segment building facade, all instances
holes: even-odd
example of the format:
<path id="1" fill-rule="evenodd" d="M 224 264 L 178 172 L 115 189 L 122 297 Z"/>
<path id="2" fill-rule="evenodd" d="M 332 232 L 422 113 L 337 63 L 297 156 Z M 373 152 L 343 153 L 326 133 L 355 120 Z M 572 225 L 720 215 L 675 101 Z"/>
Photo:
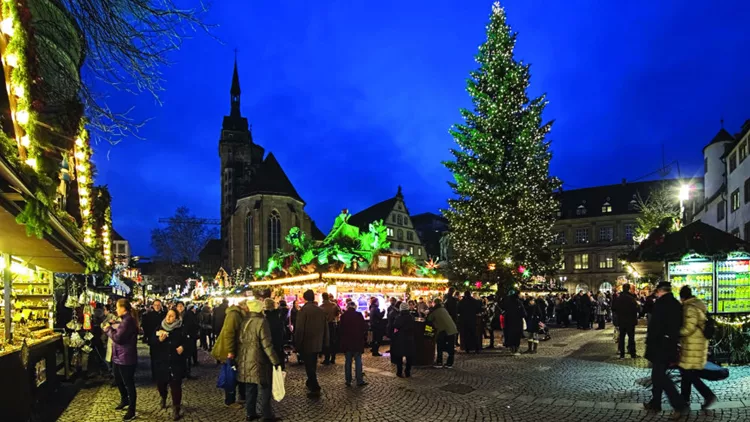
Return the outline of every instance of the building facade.
<path id="1" fill-rule="evenodd" d="M 397 194 L 393 197 L 376 204 L 351 216 L 348 223 L 358 227 L 362 230 L 368 230 L 369 226 L 373 221 L 382 220 L 388 231 L 388 239 L 391 243 L 391 249 L 393 252 L 408 253 L 412 255 L 418 260 L 427 258 L 424 246 L 411 220 L 411 217 L 405 203 L 401 188 L 399 185 Z"/>
<path id="2" fill-rule="evenodd" d="M 440 239 L 448 230 L 448 221 L 440 215 L 428 212 L 415 215 L 410 219 L 419 238 L 424 245 L 427 256 L 437 258 L 441 256 L 440 251 Z"/>
<path id="3" fill-rule="evenodd" d="M 319 237 L 319 232 L 304 209 L 305 203 L 272 153 L 266 155 L 264 148 L 254 142 L 248 120 L 240 114 L 241 91 L 236 60 L 230 92 L 230 114 L 224 117 L 219 145 L 221 177 L 221 265 L 228 272 L 239 269 L 264 269 L 269 257 L 278 249 L 289 249 L 285 237 L 291 228 L 296 226 L 309 235 Z"/>
<path id="4" fill-rule="evenodd" d="M 666 185 L 675 189 L 675 202 L 679 201 L 678 197 L 679 187 L 683 180 L 677 179 L 666 180 L 628 183 L 624 180 L 621 184 L 561 191 L 559 197 L 561 207 L 553 231 L 555 238 L 553 246 L 562 249 L 562 257 L 558 273 L 554 281 L 556 286 L 566 287 L 570 292 L 582 290 L 591 291 L 604 291 L 610 289 L 629 276 L 621 262 L 621 256 L 631 250 L 635 244 L 634 238 L 637 219 L 639 215 L 638 198 L 647 199 L 651 192 Z"/>
<path id="5" fill-rule="evenodd" d="M 750 240 L 750 160 L 747 159 L 750 152 L 750 120 L 747 120 L 734 136 L 722 128 L 703 150 L 705 190 L 704 195 L 696 197 L 691 210 L 692 216 L 691 220 L 698 220 L 733 234 L 745 240 Z"/>
<path id="6" fill-rule="evenodd" d="M 116 230 L 112 229 L 112 241 L 113 261 L 115 265 L 128 265 L 130 260 L 131 254 L 130 246 L 128 241 L 121 236 Z"/>

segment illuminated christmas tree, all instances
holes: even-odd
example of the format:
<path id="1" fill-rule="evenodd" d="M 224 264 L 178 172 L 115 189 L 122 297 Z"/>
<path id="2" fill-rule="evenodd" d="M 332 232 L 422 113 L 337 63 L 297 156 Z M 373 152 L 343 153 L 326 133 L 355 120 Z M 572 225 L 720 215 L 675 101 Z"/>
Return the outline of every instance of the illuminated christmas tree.
<path id="1" fill-rule="evenodd" d="M 453 267 L 460 275 L 478 276 L 492 268 L 496 279 L 509 280 L 522 276 L 517 269 L 522 266 L 533 274 L 543 274 L 558 262 L 547 246 L 552 240 L 552 226 L 559 206 L 552 193 L 561 185 L 558 179 L 549 176 L 550 150 L 545 138 L 551 127 L 551 122 L 542 123 L 542 115 L 546 102 L 544 96 L 530 99 L 527 93 L 530 75 L 528 65 L 514 59 L 513 52 L 517 36 L 507 25 L 505 11 L 495 2 L 487 31 L 487 41 L 480 46 L 476 59 L 480 67 L 471 73 L 467 89 L 472 97 L 474 110 L 461 109 L 465 122 L 450 131 L 459 147 L 452 150 L 454 160 L 443 163 L 453 174 L 455 181 L 450 183 L 456 198 L 449 200 L 449 209 L 442 211 L 450 224 L 454 252 Z"/>

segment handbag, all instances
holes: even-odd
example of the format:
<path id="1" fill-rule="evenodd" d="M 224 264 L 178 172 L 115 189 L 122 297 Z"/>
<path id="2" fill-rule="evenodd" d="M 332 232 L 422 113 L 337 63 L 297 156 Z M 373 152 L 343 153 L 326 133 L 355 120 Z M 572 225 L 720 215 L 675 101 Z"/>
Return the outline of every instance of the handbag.
<path id="1" fill-rule="evenodd" d="M 217 387 L 228 391 L 232 391 L 235 389 L 237 381 L 237 374 L 236 367 L 232 359 L 227 359 L 221 368 L 219 374 L 217 382 Z"/>
<path id="2" fill-rule="evenodd" d="M 282 371 L 281 366 L 275 366 L 273 370 L 272 385 L 272 394 L 275 401 L 280 402 L 285 396 L 285 388 L 284 383 L 286 375 L 286 372 Z"/>

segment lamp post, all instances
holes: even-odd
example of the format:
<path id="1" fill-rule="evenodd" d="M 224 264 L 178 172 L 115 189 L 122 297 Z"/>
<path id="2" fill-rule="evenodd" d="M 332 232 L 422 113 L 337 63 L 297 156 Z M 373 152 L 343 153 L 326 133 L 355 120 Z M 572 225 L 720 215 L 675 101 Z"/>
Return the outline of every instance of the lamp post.
<path id="1" fill-rule="evenodd" d="M 691 186 L 683 183 L 680 187 L 678 196 L 680 203 L 680 217 L 683 222 L 685 221 L 685 201 L 689 201 Z"/>

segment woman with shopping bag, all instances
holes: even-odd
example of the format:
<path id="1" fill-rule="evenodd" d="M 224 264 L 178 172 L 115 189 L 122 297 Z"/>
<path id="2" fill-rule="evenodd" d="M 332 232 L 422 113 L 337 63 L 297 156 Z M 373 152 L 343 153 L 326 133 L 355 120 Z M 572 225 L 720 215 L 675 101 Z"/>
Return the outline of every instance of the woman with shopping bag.
<path id="1" fill-rule="evenodd" d="M 271 386 L 274 367 L 280 368 L 281 361 L 274 351 L 269 323 L 262 314 L 263 305 L 260 301 L 247 301 L 248 309 L 248 318 L 244 319 L 239 338 L 239 346 L 236 360 L 238 381 L 246 384 L 246 420 L 250 421 L 259 419 L 256 404 L 260 398 L 261 412 L 264 422 L 277 421 L 281 419 L 275 417 L 271 405 Z"/>

